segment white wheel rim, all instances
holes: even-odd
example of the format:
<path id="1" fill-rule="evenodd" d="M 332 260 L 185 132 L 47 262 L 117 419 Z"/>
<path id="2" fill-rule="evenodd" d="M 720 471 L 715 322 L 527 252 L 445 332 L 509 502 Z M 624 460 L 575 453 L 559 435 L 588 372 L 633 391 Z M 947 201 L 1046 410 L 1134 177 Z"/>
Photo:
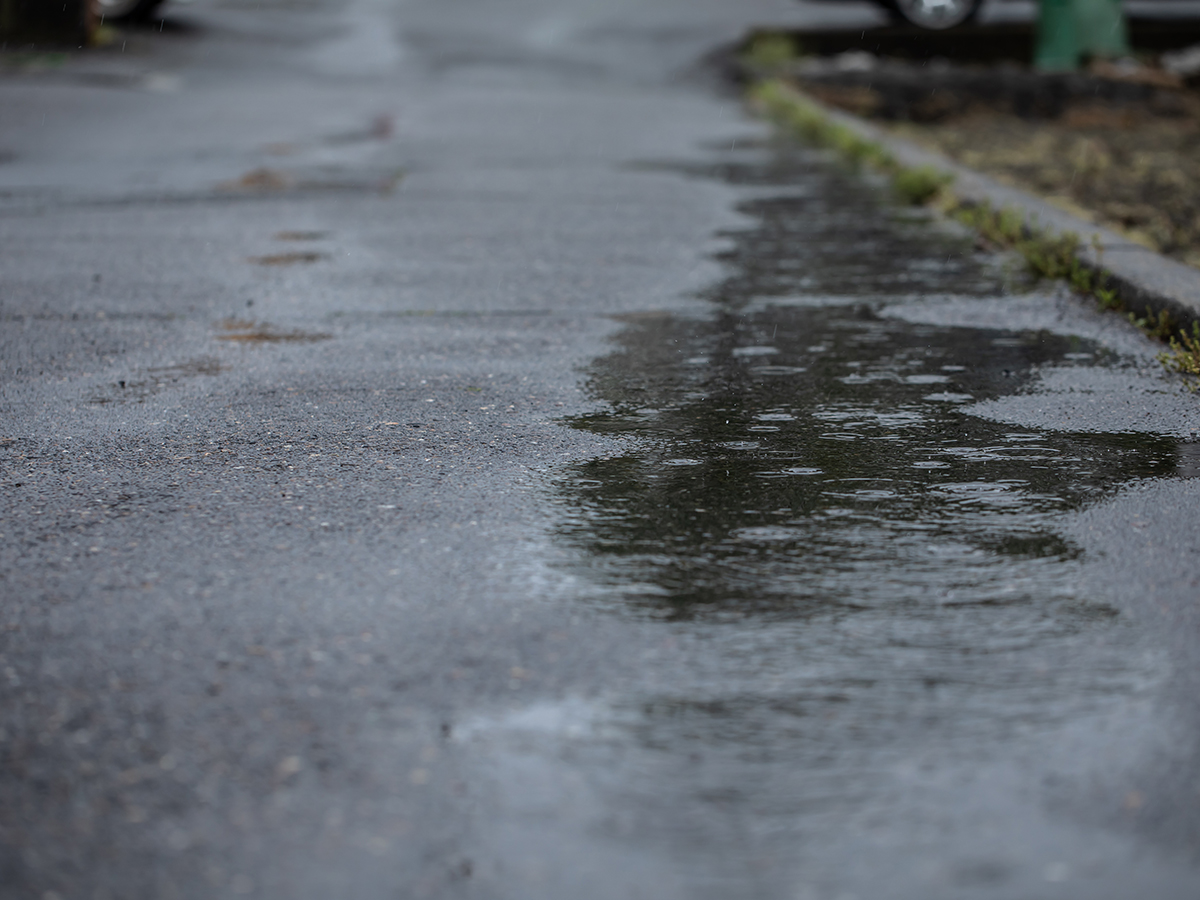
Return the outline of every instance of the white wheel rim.
<path id="1" fill-rule="evenodd" d="M 117 16 L 124 15 L 134 10 L 139 4 L 139 0 L 93 0 L 94 6 L 97 13 L 107 16 Z"/>
<path id="2" fill-rule="evenodd" d="M 955 26 L 965 21 L 975 7 L 974 0 L 896 0 L 902 14 L 908 21 L 925 28 L 934 29 L 943 29 Z"/>

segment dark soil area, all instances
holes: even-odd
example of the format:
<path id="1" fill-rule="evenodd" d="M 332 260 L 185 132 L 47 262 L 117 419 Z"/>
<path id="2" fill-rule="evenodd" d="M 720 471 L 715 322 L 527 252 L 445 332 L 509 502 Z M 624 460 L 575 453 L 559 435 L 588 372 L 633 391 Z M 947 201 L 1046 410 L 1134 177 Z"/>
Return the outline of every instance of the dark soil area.
<path id="1" fill-rule="evenodd" d="M 1096 64 L 1084 73 L 1041 73 L 1031 70 L 1016 51 L 1033 45 L 1027 28 L 1022 43 L 1011 25 L 988 43 L 984 27 L 965 30 L 957 41 L 951 32 L 902 40 L 867 32 L 853 46 L 836 33 L 773 36 L 758 44 L 773 53 L 775 71 L 825 103 L 887 124 L 895 131 L 975 169 L 1038 194 L 1078 214 L 1127 234 L 1131 239 L 1193 265 L 1200 266 L 1200 92 L 1186 79 L 1159 66 L 1162 51 L 1200 43 L 1200 23 L 1158 23 L 1151 29 L 1143 28 L 1140 47 L 1136 21 L 1133 30 L 1136 60 Z M 878 55 L 867 48 L 896 50 L 895 55 Z M 792 57 L 780 59 L 780 46 L 792 48 Z M 811 48 L 832 51 L 824 54 L 803 52 Z M 980 58 L 969 57 L 972 47 L 979 49 Z M 756 66 L 752 52 L 747 66 Z"/>
<path id="2" fill-rule="evenodd" d="M 1190 264 L 1200 266 L 1200 114 L 1160 119 L 1149 113 L 1083 105 L 1069 109 L 1059 120 L 1037 122 L 1007 114 L 979 111 L 937 123 L 896 125 L 896 131 L 937 149 L 970 167 L 1031 190 L 1088 218 L 1126 233 L 1131 239 Z"/>
<path id="3" fill-rule="evenodd" d="M 868 29 L 813 29 L 788 33 L 802 55 L 816 57 L 830 57 L 844 52 L 861 50 L 892 59 L 921 60 L 943 59 L 970 62 L 995 62 L 1009 60 L 1025 64 L 1031 62 L 1034 38 L 1032 25 L 1028 23 L 994 23 L 990 24 L 969 24 L 942 31 L 926 30 L 907 25 L 897 25 Z M 1200 43 L 1200 20 L 1175 20 L 1130 18 L 1128 25 L 1131 44 L 1137 53 L 1156 54 Z"/>

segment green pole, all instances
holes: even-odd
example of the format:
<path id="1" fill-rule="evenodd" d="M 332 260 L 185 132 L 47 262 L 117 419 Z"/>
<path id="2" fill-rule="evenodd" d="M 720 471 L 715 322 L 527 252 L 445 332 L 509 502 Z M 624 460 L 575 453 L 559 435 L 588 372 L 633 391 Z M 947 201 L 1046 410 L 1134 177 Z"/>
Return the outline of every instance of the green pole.
<path id="1" fill-rule="evenodd" d="M 1120 0 L 1041 0 L 1034 60 L 1035 68 L 1044 71 L 1069 71 L 1077 69 L 1084 58 L 1113 58 L 1130 55 L 1127 30 Z"/>
<path id="2" fill-rule="evenodd" d="M 1084 52 L 1091 57 L 1112 59 L 1130 55 L 1127 29 L 1120 0 L 1074 0 L 1078 27 Z"/>
<path id="3" fill-rule="evenodd" d="M 1037 26 L 1037 39 L 1034 60 L 1035 69 L 1045 71 L 1069 71 L 1078 67 L 1081 51 L 1074 15 L 1074 0 L 1040 0 L 1040 8 Z"/>

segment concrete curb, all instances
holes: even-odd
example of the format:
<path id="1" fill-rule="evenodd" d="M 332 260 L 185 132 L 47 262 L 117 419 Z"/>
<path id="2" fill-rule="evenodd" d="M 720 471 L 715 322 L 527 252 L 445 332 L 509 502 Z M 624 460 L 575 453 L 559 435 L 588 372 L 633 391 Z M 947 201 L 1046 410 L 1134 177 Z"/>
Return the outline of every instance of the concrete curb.
<path id="1" fill-rule="evenodd" d="M 942 154 L 895 135 L 861 118 L 829 106 L 792 87 L 833 122 L 851 131 L 861 138 L 881 145 L 902 165 L 908 167 L 929 166 L 954 175 L 951 191 L 961 201 L 978 203 L 987 202 L 996 208 L 1006 207 L 1020 211 L 1029 224 L 1055 232 L 1074 232 L 1081 238 L 1080 259 L 1090 266 L 1101 268 L 1111 276 L 1110 285 L 1129 310 L 1141 315 L 1149 308 L 1155 312 L 1166 309 L 1180 325 L 1200 321 L 1200 271 L 1141 246 L 1110 230 L 1065 211 L 1021 189 L 1008 186 L 951 160 Z M 1094 235 L 1098 241 L 1102 257 L 1091 244 Z"/>

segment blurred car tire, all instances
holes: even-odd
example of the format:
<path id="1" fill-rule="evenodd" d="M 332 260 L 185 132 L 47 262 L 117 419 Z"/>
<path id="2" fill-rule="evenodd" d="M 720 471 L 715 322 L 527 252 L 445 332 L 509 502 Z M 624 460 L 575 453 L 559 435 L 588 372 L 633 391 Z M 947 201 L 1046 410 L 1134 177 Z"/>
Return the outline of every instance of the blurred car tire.
<path id="1" fill-rule="evenodd" d="M 976 16 L 982 6 L 982 0 L 876 0 L 895 16 L 915 26 L 927 29 L 940 30 L 950 28 L 968 22 Z"/>
<path id="2" fill-rule="evenodd" d="M 164 0 L 92 0 L 96 19 L 104 21 L 144 21 L 149 19 Z"/>

